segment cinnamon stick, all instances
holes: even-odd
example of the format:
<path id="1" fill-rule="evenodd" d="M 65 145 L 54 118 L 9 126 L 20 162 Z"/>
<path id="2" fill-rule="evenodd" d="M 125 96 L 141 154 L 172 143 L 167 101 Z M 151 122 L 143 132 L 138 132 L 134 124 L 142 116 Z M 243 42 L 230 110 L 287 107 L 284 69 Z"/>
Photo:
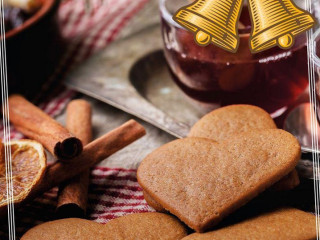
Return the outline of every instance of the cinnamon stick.
<path id="1" fill-rule="evenodd" d="M 16 129 L 28 137 L 35 140 L 39 142 L 50 152 L 54 155 L 61 160 L 69 159 L 73 158 L 77 156 L 82 152 L 83 148 L 81 141 L 72 134 L 65 128 L 40 109 L 28 101 L 20 95 L 11 95 L 9 98 L 9 113 L 10 121 L 15 125 Z"/>
<path id="2" fill-rule="evenodd" d="M 80 218 L 85 216 L 87 205 L 87 196 L 88 192 L 89 178 L 90 170 L 88 169 L 83 172 L 75 177 L 61 184 L 59 188 L 57 210 L 57 214 L 58 218 Z M 66 116 L 66 126 L 68 130 L 82 141 L 83 145 L 87 145 L 91 141 L 92 137 L 91 109 L 90 105 L 87 101 L 79 99 L 80 100 L 74 100 L 69 103 L 67 107 Z"/>
<path id="3" fill-rule="evenodd" d="M 49 167 L 48 168 L 41 182 L 32 189 L 26 200 L 27 201 L 32 199 L 44 192 L 70 179 L 96 164 L 145 135 L 145 130 L 142 125 L 133 120 L 130 120 L 121 126 L 90 143 L 84 147 L 84 151 L 77 157 L 66 163 L 59 161 Z"/>

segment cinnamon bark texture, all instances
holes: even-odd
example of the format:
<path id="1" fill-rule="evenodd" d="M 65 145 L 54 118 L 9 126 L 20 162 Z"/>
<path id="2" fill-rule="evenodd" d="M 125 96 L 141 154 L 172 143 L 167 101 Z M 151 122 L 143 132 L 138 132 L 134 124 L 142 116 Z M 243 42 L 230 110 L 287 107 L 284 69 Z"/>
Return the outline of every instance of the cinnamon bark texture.
<path id="1" fill-rule="evenodd" d="M 45 148 L 54 155 L 61 160 L 69 159 L 73 158 L 77 156 L 82 152 L 83 148 L 81 141 L 72 134 L 65 128 L 40 109 L 28 101 L 20 95 L 11 95 L 9 98 L 9 109 L 10 121 L 15 125 L 16 129 L 28 137 L 42 143 Z"/>
<path id="2" fill-rule="evenodd" d="M 34 187 L 27 198 L 26 201 L 30 200 L 44 192 L 50 190 L 52 187 L 57 186 L 63 182 L 72 178 L 91 167 L 140 138 L 146 134 L 145 130 L 142 125 L 133 120 L 130 120 L 124 124 L 90 143 L 84 147 L 84 150 L 81 155 L 73 159 L 66 163 L 59 161 L 54 164 L 49 166 L 40 184 Z"/>
<path id="3" fill-rule="evenodd" d="M 80 218 L 85 216 L 86 209 L 87 205 L 87 198 L 88 190 L 90 169 L 87 169 L 79 175 L 67 181 L 60 185 L 59 189 L 57 209 L 57 216 L 60 218 Z M 68 105 L 66 113 L 66 126 L 69 131 L 81 140 L 84 146 L 90 142 L 92 138 L 91 106 L 87 101 L 83 100 L 72 100 Z"/>

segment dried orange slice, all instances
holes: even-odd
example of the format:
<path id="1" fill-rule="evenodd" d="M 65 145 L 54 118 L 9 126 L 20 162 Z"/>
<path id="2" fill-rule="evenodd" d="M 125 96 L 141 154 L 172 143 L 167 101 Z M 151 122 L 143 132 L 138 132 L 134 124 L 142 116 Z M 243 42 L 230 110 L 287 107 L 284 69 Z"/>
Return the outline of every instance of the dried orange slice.
<path id="1" fill-rule="evenodd" d="M 19 203 L 25 199 L 28 195 L 32 188 L 34 186 L 40 181 L 45 172 L 46 164 L 46 157 L 43 146 L 39 143 L 35 141 L 29 140 L 20 140 L 16 141 L 11 141 L 10 148 L 11 146 L 12 166 L 12 174 L 13 196 L 13 200 L 14 204 Z M 4 156 L 0 160 L 0 210 L 7 206 L 7 189 L 5 161 Z M 3 149 L 3 145 L 1 143 L 1 149 Z"/>

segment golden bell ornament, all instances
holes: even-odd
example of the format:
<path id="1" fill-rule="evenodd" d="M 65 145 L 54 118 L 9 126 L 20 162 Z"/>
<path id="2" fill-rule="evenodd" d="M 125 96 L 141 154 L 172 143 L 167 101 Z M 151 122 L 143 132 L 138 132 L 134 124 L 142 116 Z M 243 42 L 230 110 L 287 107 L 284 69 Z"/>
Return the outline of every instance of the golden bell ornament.
<path id="1" fill-rule="evenodd" d="M 173 18 L 177 23 L 195 33 L 195 40 L 198 45 L 205 46 L 212 43 L 230 52 L 236 52 L 239 45 L 239 37 L 237 27 L 241 11 L 243 0 L 199 0 L 194 3 L 184 7 L 178 10 Z"/>
<path id="2" fill-rule="evenodd" d="M 266 50 L 278 45 L 280 48 L 287 49 L 293 46 L 294 42 L 294 37 L 299 34 L 313 27 L 315 22 L 311 14 L 297 7 L 294 3 L 289 0 L 249 0 L 249 7 L 253 29 L 252 30 L 250 40 L 250 48 L 251 52 L 255 53 Z"/>

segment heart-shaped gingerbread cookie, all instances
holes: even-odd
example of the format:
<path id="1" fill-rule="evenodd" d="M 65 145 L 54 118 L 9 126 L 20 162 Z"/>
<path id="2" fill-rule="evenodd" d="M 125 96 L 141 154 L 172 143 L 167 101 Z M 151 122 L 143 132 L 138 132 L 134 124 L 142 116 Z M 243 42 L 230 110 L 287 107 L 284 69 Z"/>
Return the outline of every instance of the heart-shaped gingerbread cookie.
<path id="1" fill-rule="evenodd" d="M 142 162 L 138 169 L 138 180 L 143 189 L 147 191 L 153 199 L 158 202 L 166 209 L 179 218 L 190 227 L 199 232 L 209 229 L 235 210 L 243 205 L 293 170 L 300 158 L 300 146 L 297 140 L 290 134 L 282 130 L 271 129 L 241 134 L 220 143 L 214 143 L 210 140 L 201 138 L 189 138 L 173 141 L 159 148 L 147 156 Z"/>
<path id="2" fill-rule="evenodd" d="M 198 137 L 210 139 L 218 142 L 223 141 L 234 135 L 252 131 L 268 129 L 276 129 L 277 127 L 270 115 L 264 110 L 258 107 L 250 105 L 231 105 L 217 109 L 207 114 L 198 121 L 192 128 L 189 134 L 189 137 Z M 294 169 L 291 173 L 276 183 L 271 188 L 272 190 L 281 191 L 293 189 L 295 187 L 300 183 L 299 177 L 297 171 Z M 167 211 L 144 190 L 143 193 L 145 199 L 149 205 L 159 212 L 165 212 Z"/>
<path id="3" fill-rule="evenodd" d="M 277 127 L 270 115 L 264 110 L 256 106 L 250 105 L 240 105 L 231 105 L 217 109 L 207 114 L 198 121 L 190 130 L 189 137 L 196 137 L 207 138 L 218 142 L 223 141 L 234 135 L 258 130 L 271 129 L 276 129 Z M 289 175 L 282 179 L 273 186 L 272 189 L 277 191 L 290 190 L 299 185 L 300 181 L 296 170 L 294 169 Z"/>

